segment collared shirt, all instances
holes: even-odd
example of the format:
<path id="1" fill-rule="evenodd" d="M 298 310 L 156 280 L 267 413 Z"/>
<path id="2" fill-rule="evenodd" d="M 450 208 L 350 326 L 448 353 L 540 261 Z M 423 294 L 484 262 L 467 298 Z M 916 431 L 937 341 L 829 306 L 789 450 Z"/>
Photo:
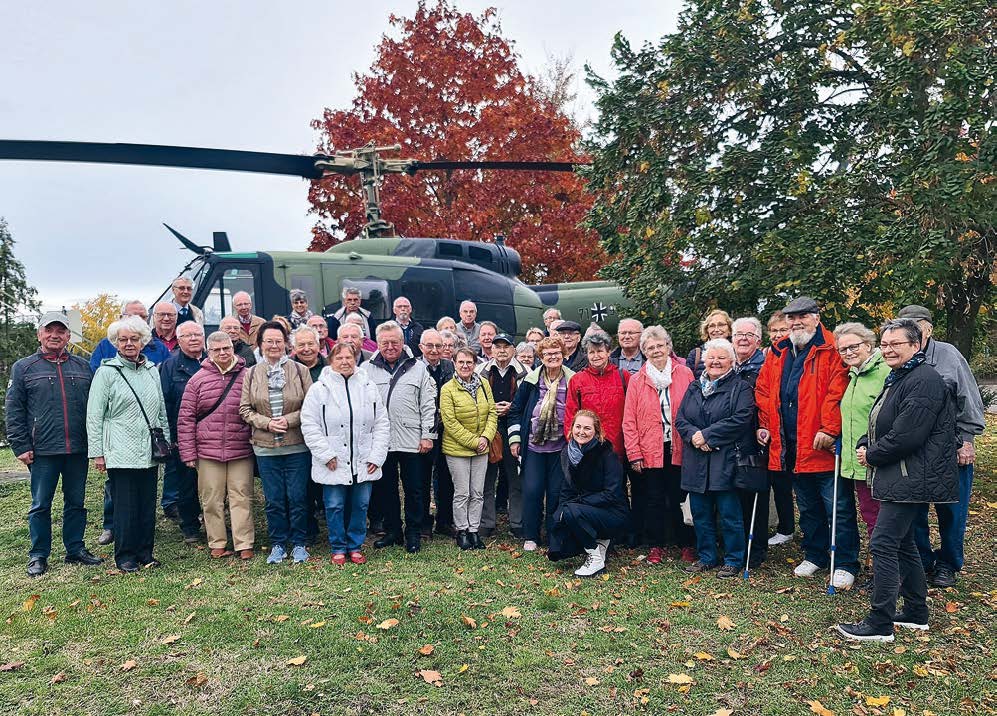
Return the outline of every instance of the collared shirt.
<path id="1" fill-rule="evenodd" d="M 639 372 L 645 361 L 643 354 L 638 349 L 632 358 L 626 358 L 621 349 L 618 361 L 618 367 L 632 374 Z"/>
<path id="2" fill-rule="evenodd" d="M 189 302 L 186 306 L 182 306 L 174 300 L 171 302 L 177 311 L 177 326 L 185 322 L 196 320 L 193 312 L 190 307 Z"/>

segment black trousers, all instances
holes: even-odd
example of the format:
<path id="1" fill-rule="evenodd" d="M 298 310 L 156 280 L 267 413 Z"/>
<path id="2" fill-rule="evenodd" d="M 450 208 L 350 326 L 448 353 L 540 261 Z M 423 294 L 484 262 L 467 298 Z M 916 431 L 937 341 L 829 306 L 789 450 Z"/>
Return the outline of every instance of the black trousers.
<path id="1" fill-rule="evenodd" d="M 769 471 L 769 478 L 778 517 L 777 532 L 781 534 L 790 535 L 795 532 L 794 499 L 791 472 Z M 768 528 L 768 517 L 763 524 L 766 535 Z M 766 516 L 768 513 L 768 502 L 766 498 Z M 763 501 L 760 496 L 759 502 Z"/>
<path id="2" fill-rule="evenodd" d="M 644 524 L 645 526 L 646 481 L 642 473 L 637 473 L 628 464 L 625 468 L 625 477 L 629 484 L 629 502 L 631 510 L 630 530 L 626 537 L 627 541 L 635 546 L 642 543 L 645 537 Z"/>
<path id="3" fill-rule="evenodd" d="M 750 566 L 755 567 L 764 562 L 767 557 L 769 509 L 769 501 L 768 492 L 756 492 L 744 489 L 737 489 L 741 504 L 746 544 L 750 536 L 751 540 Z M 751 520 L 757 495 L 757 509 L 754 516 L 753 530 Z"/>
<path id="4" fill-rule="evenodd" d="M 430 513 L 430 487 L 435 494 L 436 512 L 435 523 L 437 529 L 444 527 L 453 527 L 453 484 L 446 458 L 442 451 L 442 440 L 436 440 L 432 450 L 424 456 L 426 461 L 423 478 L 423 533 L 432 532 L 433 524 L 433 519 Z"/>
<path id="5" fill-rule="evenodd" d="M 904 610 L 911 619 L 927 621 L 929 611 L 926 602 L 927 588 L 924 570 L 914 539 L 914 523 L 923 506 L 919 503 L 898 503 L 885 501 L 880 503 L 880 510 L 870 543 L 870 552 L 872 556 L 874 584 L 870 612 L 866 620 L 871 626 L 881 629 L 892 628 L 898 595 L 904 598 Z"/>
<path id="6" fill-rule="evenodd" d="M 196 469 L 188 467 L 177 457 L 171 457 L 167 465 L 172 470 L 174 486 L 176 490 L 176 506 L 179 514 L 181 531 L 185 536 L 198 535 L 200 530 L 200 524 L 198 518 L 201 512 L 198 493 Z"/>
<path id="7" fill-rule="evenodd" d="M 402 535 L 401 505 L 398 488 L 398 482 L 400 477 L 404 494 L 404 508 L 405 514 L 404 533 L 407 538 L 419 536 L 423 520 L 423 500 L 422 496 L 423 478 L 427 463 L 425 454 L 392 451 L 388 454 L 382 470 L 382 478 L 374 483 L 374 490 L 379 493 L 379 506 L 383 511 L 382 515 L 386 533 L 390 535 Z"/>
<path id="8" fill-rule="evenodd" d="M 108 469 L 113 493 L 114 514 L 115 560 L 118 567 L 127 562 L 136 562 L 141 565 L 146 564 L 152 560 L 154 547 L 158 467 L 141 469 L 126 469 L 122 468 Z"/>
<path id="9" fill-rule="evenodd" d="M 667 546 L 690 547 L 695 544 L 695 534 L 693 528 L 684 523 L 681 507 L 687 493 L 681 489 L 681 468 L 671 464 L 670 445 L 666 444 L 664 456 L 664 468 L 643 468 L 642 473 L 645 485 L 645 499 L 644 526 L 647 543 L 653 547 L 663 547 Z"/>

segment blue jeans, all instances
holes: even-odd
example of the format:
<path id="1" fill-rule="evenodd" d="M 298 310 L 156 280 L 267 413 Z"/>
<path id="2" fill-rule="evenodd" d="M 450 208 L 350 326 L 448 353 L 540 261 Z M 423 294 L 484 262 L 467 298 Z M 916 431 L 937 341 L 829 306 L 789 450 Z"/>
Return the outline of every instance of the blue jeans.
<path id="1" fill-rule="evenodd" d="M 103 514 L 102 529 L 113 531 L 113 514 L 114 510 L 113 503 L 113 487 L 111 474 L 107 472 L 104 487 Z"/>
<path id="2" fill-rule="evenodd" d="M 828 568 L 833 501 L 834 473 L 794 473 L 792 479 L 800 514 L 799 523 L 803 535 L 802 542 L 805 559 L 822 568 Z M 836 512 L 837 528 L 835 567 L 857 576 L 859 569 L 858 553 L 859 541 L 854 491 L 850 481 L 839 476 Z"/>
<path id="3" fill-rule="evenodd" d="M 311 455 L 307 452 L 276 456 L 256 456 L 265 498 L 265 512 L 271 546 L 279 544 L 284 546 L 289 540 L 294 546 L 305 545 L 307 534 L 307 484 L 310 479 Z"/>
<path id="4" fill-rule="evenodd" d="M 330 548 L 333 554 L 341 554 L 360 550 L 366 536 L 367 510 L 372 490 L 373 482 L 368 481 L 350 485 L 322 485 L 323 496 Z M 347 500 L 349 500 L 349 522 L 347 526 L 344 521 Z"/>
<path id="5" fill-rule="evenodd" d="M 935 508 L 940 536 L 940 548 L 932 551 L 928 522 L 928 504 L 922 505 L 914 523 L 914 537 L 925 571 L 932 571 L 937 564 L 943 564 L 955 571 L 960 571 L 964 563 L 964 539 L 967 523 L 969 504 L 974 475 L 974 465 L 959 466 L 959 502 L 935 504 Z"/>
<path id="6" fill-rule="evenodd" d="M 36 456 L 30 467 L 31 506 L 28 515 L 31 544 L 29 558 L 49 558 L 51 551 L 51 506 L 61 473 L 64 503 L 63 512 L 63 541 L 67 555 L 77 554 L 85 548 L 83 539 L 87 512 L 84 506 L 84 497 L 88 466 L 86 453 L 65 455 Z"/>
<path id="7" fill-rule="evenodd" d="M 523 491 L 522 522 L 524 539 L 539 542 L 541 515 L 544 515 L 545 531 L 549 538 L 551 528 L 553 524 L 553 516 L 557 508 L 563 477 L 560 458 L 560 452 L 542 453 L 530 451 L 527 445 L 522 444 L 521 449 L 524 456 L 522 473 Z"/>
<path id="8" fill-rule="evenodd" d="M 183 477 L 182 472 L 185 466 L 180 462 L 176 452 L 164 465 L 164 470 L 160 505 L 164 512 L 168 509 L 177 505 L 180 498 L 179 480 Z"/>
<path id="9" fill-rule="evenodd" d="M 704 493 L 689 493 L 691 510 L 693 517 L 699 560 L 714 567 L 720 563 L 717 551 L 717 535 L 716 524 L 718 516 L 725 549 L 724 564 L 740 568 L 744 567 L 746 545 L 740 498 L 736 490 L 708 491 Z"/>

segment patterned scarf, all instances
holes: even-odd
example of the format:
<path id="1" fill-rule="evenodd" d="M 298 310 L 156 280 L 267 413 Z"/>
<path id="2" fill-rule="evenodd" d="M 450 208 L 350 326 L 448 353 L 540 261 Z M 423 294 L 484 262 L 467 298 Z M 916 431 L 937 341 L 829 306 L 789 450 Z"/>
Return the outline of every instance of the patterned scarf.
<path id="1" fill-rule="evenodd" d="M 894 369 L 889 373 L 884 382 L 884 388 L 889 387 L 902 377 L 919 365 L 925 362 L 926 358 L 922 351 L 917 351 L 911 358 L 898 368 Z"/>
<path id="2" fill-rule="evenodd" d="M 478 393 L 481 387 L 481 382 L 480 377 L 475 371 L 471 376 L 469 380 L 465 381 L 458 375 L 455 373 L 454 378 L 460 386 L 463 389 L 468 392 L 474 401 L 477 402 Z"/>
<path id="3" fill-rule="evenodd" d="M 305 314 L 300 314 L 293 310 L 288 316 L 288 321 L 291 325 L 292 329 L 296 329 L 302 325 L 307 324 L 308 319 L 312 317 L 315 314 L 310 310 L 306 310 Z"/>
<path id="4" fill-rule="evenodd" d="M 591 451 L 600 441 L 593 439 L 580 446 L 573 437 L 567 444 L 567 449 L 569 461 L 572 466 L 577 466 L 587 452 Z"/>
<path id="5" fill-rule="evenodd" d="M 563 374 L 563 370 L 560 375 L 548 385 L 547 391 L 540 406 L 536 431 L 529 440 L 535 445 L 540 445 L 557 439 L 563 431 L 563 426 L 557 415 L 557 394 Z M 539 384 L 547 383 L 543 368 L 538 379 Z"/>
<path id="6" fill-rule="evenodd" d="M 267 373 L 268 388 L 272 390 L 283 390 L 286 380 L 284 366 L 290 358 L 286 355 L 281 356 L 276 365 L 271 365 L 269 361 L 265 361 L 266 365 Z"/>
<path id="7" fill-rule="evenodd" d="M 699 381 L 703 396 L 708 397 L 714 393 L 719 382 L 731 374 L 732 370 L 729 370 L 724 374 L 715 380 L 710 380 L 707 376 L 705 370 L 700 377 Z"/>

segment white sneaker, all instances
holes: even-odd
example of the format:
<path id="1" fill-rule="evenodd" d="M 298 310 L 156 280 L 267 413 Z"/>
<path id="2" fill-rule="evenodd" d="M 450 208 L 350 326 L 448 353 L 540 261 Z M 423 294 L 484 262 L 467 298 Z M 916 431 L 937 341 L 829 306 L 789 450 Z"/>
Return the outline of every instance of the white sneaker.
<path id="1" fill-rule="evenodd" d="M 605 567 L 605 559 L 602 554 L 599 545 L 597 547 L 585 550 L 587 556 L 585 561 L 582 566 L 575 570 L 574 575 L 581 577 L 593 577 L 602 572 Z"/>
<path id="2" fill-rule="evenodd" d="M 819 566 L 807 560 L 803 560 L 794 570 L 794 575 L 798 577 L 810 577 L 820 570 Z"/>
<path id="3" fill-rule="evenodd" d="M 528 540 L 524 542 L 523 551 L 528 552 L 532 552 L 538 550 L 538 544 L 534 541 Z"/>
<path id="4" fill-rule="evenodd" d="M 851 573 L 841 569 L 836 569 L 833 574 L 831 583 L 834 588 L 847 590 L 852 588 L 855 578 Z"/>
<path id="5" fill-rule="evenodd" d="M 596 540 L 597 545 L 596 549 L 598 549 L 603 560 L 605 562 L 606 557 L 611 540 L 605 539 L 603 540 Z"/>
<path id="6" fill-rule="evenodd" d="M 793 538 L 793 534 L 783 534 L 778 532 L 774 535 L 768 539 L 768 546 L 776 546 L 790 542 Z"/>

